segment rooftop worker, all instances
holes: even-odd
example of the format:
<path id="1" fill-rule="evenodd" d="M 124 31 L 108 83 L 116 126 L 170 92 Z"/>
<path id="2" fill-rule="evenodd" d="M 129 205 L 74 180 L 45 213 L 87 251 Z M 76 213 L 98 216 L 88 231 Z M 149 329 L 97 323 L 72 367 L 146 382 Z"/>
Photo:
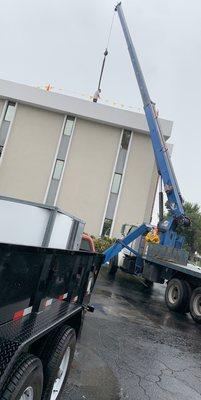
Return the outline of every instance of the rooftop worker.
<path id="1" fill-rule="evenodd" d="M 154 228 L 149 232 L 148 233 L 145 238 L 146 239 L 146 243 L 147 242 L 158 244 L 160 243 L 160 239 L 158 233 L 158 228 Z"/>
<path id="2" fill-rule="evenodd" d="M 93 98 L 93 102 L 97 103 L 97 102 L 100 98 L 101 89 L 100 88 L 97 90 L 96 91 L 94 94 Z"/>

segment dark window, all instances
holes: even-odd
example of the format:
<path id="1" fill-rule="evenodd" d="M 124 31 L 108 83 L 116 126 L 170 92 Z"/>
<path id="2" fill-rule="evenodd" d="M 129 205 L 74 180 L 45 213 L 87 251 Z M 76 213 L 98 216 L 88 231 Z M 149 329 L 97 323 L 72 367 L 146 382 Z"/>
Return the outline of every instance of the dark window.
<path id="1" fill-rule="evenodd" d="M 128 149 L 129 144 L 131 136 L 131 131 L 125 130 L 124 130 L 122 139 L 121 143 L 121 147 L 126 150 Z"/>
<path id="2" fill-rule="evenodd" d="M 111 231 L 111 228 L 113 220 L 111 219 L 105 218 L 105 219 L 102 232 L 102 236 L 109 236 Z"/>
<path id="3" fill-rule="evenodd" d="M 0 146 L 0 157 L 1 157 L 3 150 L 3 146 Z"/>

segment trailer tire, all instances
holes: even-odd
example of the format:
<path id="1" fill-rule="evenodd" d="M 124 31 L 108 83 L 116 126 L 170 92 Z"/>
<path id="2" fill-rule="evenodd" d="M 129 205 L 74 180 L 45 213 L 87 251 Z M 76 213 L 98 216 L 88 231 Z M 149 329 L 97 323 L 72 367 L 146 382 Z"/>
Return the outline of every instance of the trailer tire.
<path id="1" fill-rule="evenodd" d="M 191 290 L 190 285 L 184 280 L 176 278 L 173 278 L 168 282 L 165 293 L 165 299 L 167 307 L 172 311 L 181 313 L 185 313 L 189 312 L 189 306 Z"/>
<path id="2" fill-rule="evenodd" d="M 26 397 L 21 397 L 26 394 L 28 398 L 36 400 L 41 400 L 42 391 L 43 387 L 43 369 L 41 361 L 36 357 L 30 354 L 22 354 L 13 368 L 13 372 L 4 390 L 1 400 L 19 400 Z"/>
<path id="3" fill-rule="evenodd" d="M 115 256 L 109 261 L 109 269 L 108 274 L 111 276 L 115 277 L 118 269 L 118 256 L 119 255 Z"/>
<path id="4" fill-rule="evenodd" d="M 197 287 L 193 292 L 190 301 L 190 313 L 193 319 L 196 323 L 201 324 L 201 287 Z"/>
<path id="5" fill-rule="evenodd" d="M 42 360 L 44 369 L 44 388 L 42 398 L 44 400 L 50 400 L 55 399 L 59 400 L 64 386 L 68 377 L 71 365 L 74 356 L 76 341 L 76 337 L 75 330 L 68 326 L 64 326 L 55 334 L 53 336 L 47 343 L 42 356 Z M 55 394 L 57 391 L 57 395 Z"/>

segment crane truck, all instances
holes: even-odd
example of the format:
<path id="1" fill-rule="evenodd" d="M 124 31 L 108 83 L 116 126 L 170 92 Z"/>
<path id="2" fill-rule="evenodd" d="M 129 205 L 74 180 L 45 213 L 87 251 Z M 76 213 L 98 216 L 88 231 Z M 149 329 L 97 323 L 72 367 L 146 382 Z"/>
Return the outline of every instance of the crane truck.
<path id="1" fill-rule="evenodd" d="M 185 214 L 183 204 L 183 200 L 170 157 L 166 143 L 161 130 L 154 102 L 151 100 L 143 74 L 124 14 L 120 1 L 114 9 L 118 14 L 130 57 L 141 95 L 155 158 L 158 172 L 160 178 L 163 183 L 164 191 L 167 197 L 166 206 L 169 212 L 169 217 L 165 218 L 163 214 L 163 193 L 161 189 L 159 196 L 159 219 L 158 226 L 160 238 L 160 244 L 146 243 L 145 236 L 154 227 L 149 224 L 143 224 L 135 229 L 131 229 L 129 233 L 121 240 L 117 240 L 115 244 L 105 251 L 105 263 L 111 261 L 112 272 L 116 272 L 117 264 L 117 255 L 125 248 L 130 255 L 125 255 L 122 271 L 138 276 L 143 276 L 149 284 L 153 282 L 162 283 L 167 282 L 165 296 L 165 300 L 168 308 L 172 311 L 183 313 L 189 312 L 196 323 L 201 323 L 201 268 L 192 264 L 188 263 L 188 254 L 183 248 L 184 238 L 178 232 L 178 227 L 183 225 L 187 230 L 190 225 L 191 221 Z M 129 245 L 138 241 L 138 246 Z"/>

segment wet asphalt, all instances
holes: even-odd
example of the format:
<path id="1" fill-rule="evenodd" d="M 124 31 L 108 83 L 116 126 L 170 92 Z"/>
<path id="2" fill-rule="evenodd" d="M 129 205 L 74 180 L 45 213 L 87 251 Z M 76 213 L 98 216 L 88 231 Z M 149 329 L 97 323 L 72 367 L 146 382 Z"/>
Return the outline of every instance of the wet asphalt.
<path id="1" fill-rule="evenodd" d="M 196 325 L 191 319 L 189 315 L 181 315 L 168 312 L 164 300 L 165 286 L 156 284 L 150 290 L 135 278 L 119 271 L 114 282 L 108 278 L 107 269 L 103 268 L 98 279 L 91 302 L 96 308 L 95 312 L 86 316 L 81 337 L 78 345 L 67 385 L 62 396 L 62 400 L 183 400 L 201 400 L 201 326 Z"/>

